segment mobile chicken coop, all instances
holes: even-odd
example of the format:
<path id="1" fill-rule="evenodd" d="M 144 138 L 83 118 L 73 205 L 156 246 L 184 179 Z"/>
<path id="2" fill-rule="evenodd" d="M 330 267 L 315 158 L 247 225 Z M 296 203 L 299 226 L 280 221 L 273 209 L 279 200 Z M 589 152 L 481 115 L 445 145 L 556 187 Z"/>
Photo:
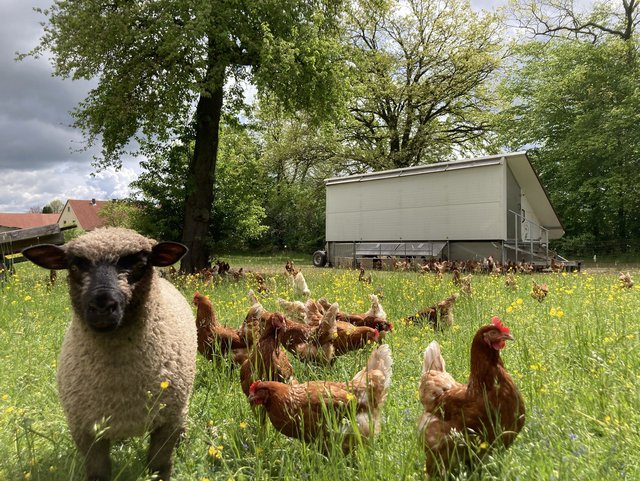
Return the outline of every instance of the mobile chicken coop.
<path id="1" fill-rule="evenodd" d="M 393 258 L 468 260 L 492 256 L 496 261 L 532 262 L 538 266 L 547 266 L 555 254 L 549 251 L 548 242 L 565 234 L 563 227 L 525 151 L 326 179 L 326 248 L 313 254 L 313 265 L 353 266 L 358 263 L 379 265 Z"/>

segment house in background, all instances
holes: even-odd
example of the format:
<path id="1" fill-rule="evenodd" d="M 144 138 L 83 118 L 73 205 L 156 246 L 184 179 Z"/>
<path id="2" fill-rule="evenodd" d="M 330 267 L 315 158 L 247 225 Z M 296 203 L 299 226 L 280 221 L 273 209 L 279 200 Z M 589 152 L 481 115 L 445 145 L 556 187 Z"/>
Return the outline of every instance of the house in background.
<path id="1" fill-rule="evenodd" d="M 12 231 L 20 229 L 24 229 L 49 225 L 58 223 L 59 214 L 55 213 L 51 214 L 33 213 L 0 213 L 0 232 Z"/>
<path id="2" fill-rule="evenodd" d="M 61 229 L 73 227 L 78 227 L 85 231 L 89 231 L 104 225 L 104 220 L 98 214 L 101 208 L 110 201 L 108 201 L 94 199 L 88 200 L 68 199 L 61 213 L 54 215 L 59 216 L 57 222 Z"/>

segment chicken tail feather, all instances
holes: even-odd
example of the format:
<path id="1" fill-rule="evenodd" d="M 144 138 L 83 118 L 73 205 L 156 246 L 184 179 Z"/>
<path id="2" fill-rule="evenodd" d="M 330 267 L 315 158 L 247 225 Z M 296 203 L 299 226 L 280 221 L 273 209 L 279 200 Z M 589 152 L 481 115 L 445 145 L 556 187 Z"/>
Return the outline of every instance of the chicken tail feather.
<path id="1" fill-rule="evenodd" d="M 424 352 L 423 359 L 423 364 L 422 375 L 432 370 L 446 372 L 446 368 L 445 361 L 441 354 L 440 347 L 437 341 L 433 340 L 429 345 Z"/>

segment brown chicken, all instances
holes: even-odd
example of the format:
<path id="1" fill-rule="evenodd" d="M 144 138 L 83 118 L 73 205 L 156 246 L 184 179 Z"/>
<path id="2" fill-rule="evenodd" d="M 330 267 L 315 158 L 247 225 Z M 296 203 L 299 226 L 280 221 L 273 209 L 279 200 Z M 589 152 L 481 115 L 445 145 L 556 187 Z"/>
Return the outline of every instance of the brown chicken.
<path id="1" fill-rule="evenodd" d="M 196 291 L 193 298 L 193 302 L 197 307 L 196 322 L 197 330 L 198 350 L 205 358 L 212 360 L 216 357 L 226 357 L 230 355 L 233 362 L 239 365 L 243 363 L 247 358 L 247 347 L 245 343 L 241 338 L 238 330 L 220 325 L 211 301 L 205 296 Z"/>
<path id="2" fill-rule="evenodd" d="M 334 339 L 333 344 L 335 348 L 335 355 L 341 355 L 348 352 L 360 349 L 371 343 L 376 343 L 380 341 L 380 332 L 376 329 L 366 326 L 358 326 L 342 321 L 336 321 L 337 335 Z"/>
<path id="3" fill-rule="evenodd" d="M 253 290 L 249 290 L 248 295 L 249 304 L 251 306 L 245 318 L 238 331 L 241 338 L 248 347 L 253 347 L 259 338 L 263 322 L 270 314 L 264 308 L 257 298 Z"/>
<path id="4" fill-rule="evenodd" d="M 505 278 L 505 286 L 513 290 L 517 290 L 518 286 L 516 278 L 513 273 L 508 273 Z"/>
<path id="5" fill-rule="evenodd" d="M 459 293 L 453 293 L 452 295 L 432 306 L 419 310 L 415 315 L 406 317 L 408 321 L 417 322 L 423 321 L 425 320 L 433 326 L 434 330 L 438 330 L 453 325 L 454 320 L 453 309 L 455 303 L 459 297 Z"/>
<path id="6" fill-rule="evenodd" d="M 286 329 L 281 336 L 281 342 L 283 347 L 300 359 L 304 361 L 320 364 L 328 364 L 333 360 L 335 353 L 335 348 L 333 342 L 337 336 L 336 315 L 338 308 L 338 304 L 334 303 L 324 315 L 317 325 L 312 326 L 291 320 L 285 318 L 286 324 Z"/>
<path id="7" fill-rule="evenodd" d="M 437 342 L 433 341 L 425 351 L 419 393 L 425 411 L 418 423 L 419 434 L 426 453 L 426 471 L 428 475 L 444 475 L 459 463 L 471 461 L 469 453 L 475 449 L 481 454 L 498 445 L 510 446 L 525 423 L 524 400 L 504 366 L 499 353 L 505 346 L 506 341 L 514 339 L 507 327 L 503 325 L 498 317 L 494 317 L 491 324 L 481 327 L 474 336 L 471 347 L 470 374 L 468 384 L 457 383 L 447 371 Z"/>
<path id="8" fill-rule="evenodd" d="M 339 426 L 342 449 L 347 451 L 356 444 L 358 436 L 366 440 L 380 432 L 381 412 L 391 380 L 392 370 L 392 360 L 390 347 L 385 344 L 372 351 L 366 366 L 348 382 L 313 381 L 305 383 L 288 385 L 277 382 L 257 381 L 250 386 L 249 402 L 253 405 L 263 405 L 273 426 L 284 435 L 310 442 L 319 439 L 325 451 L 329 451 L 330 435 L 334 430 L 335 426 Z M 351 412 L 355 412 L 355 422 L 340 422 L 348 419 Z"/>
<path id="9" fill-rule="evenodd" d="M 629 272 L 625 273 L 621 272 L 619 274 L 619 280 L 623 288 L 631 288 L 634 286 L 634 282 Z"/>
<path id="10" fill-rule="evenodd" d="M 248 358 L 242 365 L 240 371 L 240 379 L 243 391 L 248 397 L 250 385 L 257 379 L 272 380 L 282 382 L 290 382 L 294 380 L 293 368 L 284 350 L 280 348 L 281 338 L 286 328 L 286 319 L 279 313 L 272 313 L 265 315 L 264 324 L 260 337 L 255 347 L 251 350 Z"/>
<path id="11" fill-rule="evenodd" d="M 367 326 L 378 330 L 384 332 L 392 330 L 393 326 L 387 320 L 387 315 L 379 301 L 378 295 L 370 294 L 371 306 L 367 312 L 363 313 L 355 313 L 351 314 L 343 312 L 337 312 L 337 321 L 347 322 L 359 326 Z M 325 310 L 329 308 L 331 304 L 324 298 L 318 299 L 318 304 Z"/>
<path id="12" fill-rule="evenodd" d="M 532 297 L 540 302 L 542 302 L 546 297 L 549 291 L 548 286 L 545 282 L 545 284 L 541 283 L 539 284 L 532 280 L 533 284 L 531 294 Z"/>

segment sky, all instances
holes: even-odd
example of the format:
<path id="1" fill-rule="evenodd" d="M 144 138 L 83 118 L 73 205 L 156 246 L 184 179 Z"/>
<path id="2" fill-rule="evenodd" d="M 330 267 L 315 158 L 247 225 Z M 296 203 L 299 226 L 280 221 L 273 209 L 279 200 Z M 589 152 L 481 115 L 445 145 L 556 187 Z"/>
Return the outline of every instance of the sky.
<path id="1" fill-rule="evenodd" d="M 44 19 L 43 15 L 33 11 L 34 7 L 47 8 L 53 0 L 1 0 L 0 31 L 0 212 L 27 212 L 33 208 L 41 208 L 55 199 L 64 202 L 68 199 L 96 199 L 103 200 L 123 198 L 129 194 L 129 185 L 140 172 L 138 160 L 126 159 L 121 170 L 110 169 L 95 173 L 92 163 L 93 156 L 99 152 L 99 147 L 82 150 L 86 146 L 81 131 L 70 126 L 73 121 L 70 111 L 85 98 L 92 84 L 88 81 L 74 81 L 52 76 L 53 69 L 49 59 L 29 57 L 21 61 L 15 61 L 16 53 L 26 53 L 36 46 L 44 30 L 40 24 Z M 472 6 L 477 9 L 490 8 L 503 4 L 505 0 L 471 0 Z"/>

